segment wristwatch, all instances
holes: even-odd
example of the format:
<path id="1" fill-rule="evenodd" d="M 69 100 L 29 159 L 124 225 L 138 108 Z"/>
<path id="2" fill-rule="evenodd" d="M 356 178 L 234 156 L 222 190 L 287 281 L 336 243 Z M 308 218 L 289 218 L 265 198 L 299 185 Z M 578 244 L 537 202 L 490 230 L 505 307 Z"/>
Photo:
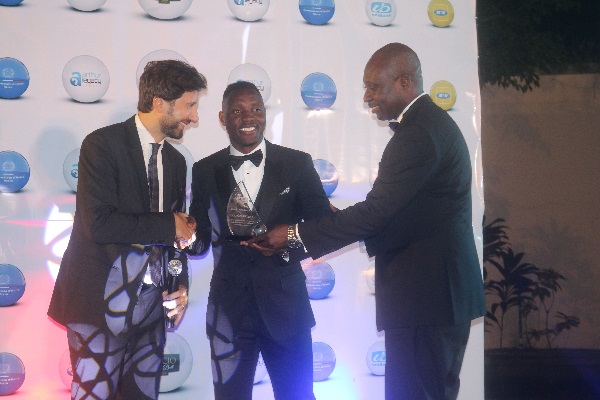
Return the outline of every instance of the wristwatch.
<path id="1" fill-rule="evenodd" d="M 288 243 L 288 247 L 292 249 L 296 249 L 301 247 L 303 244 L 298 237 L 295 232 L 295 226 L 293 225 L 288 225 L 287 237 Z"/>

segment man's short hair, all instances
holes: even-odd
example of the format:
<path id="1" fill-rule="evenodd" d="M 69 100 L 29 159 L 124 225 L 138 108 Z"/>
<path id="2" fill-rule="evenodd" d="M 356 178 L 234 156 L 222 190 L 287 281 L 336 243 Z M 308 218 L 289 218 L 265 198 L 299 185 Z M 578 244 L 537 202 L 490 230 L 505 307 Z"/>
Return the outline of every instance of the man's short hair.
<path id="1" fill-rule="evenodd" d="M 177 60 L 148 61 L 140 78 L 139 87 L 138 111 L 143 112 L 150 112 L 153 107 L 153 98 L 157 97 L 169 102 L 180 98 L 185 92 L 194 91 L 200 91 L 206 89 L 207 85 L 206 78 L 196 70 L 196 68 L 185 62 Z"/>
<path id="2" fill-rule="evenodd" d="M 223 94 L 222 104 L 223 108 L 228 101 L 231 94 L 236 91 L 243 90 L 254 91 L 260 98 L 262 101 L 262 95 L 259 89 L 252 82 L 240 80 L 232 83 L 227 86 Z"/>

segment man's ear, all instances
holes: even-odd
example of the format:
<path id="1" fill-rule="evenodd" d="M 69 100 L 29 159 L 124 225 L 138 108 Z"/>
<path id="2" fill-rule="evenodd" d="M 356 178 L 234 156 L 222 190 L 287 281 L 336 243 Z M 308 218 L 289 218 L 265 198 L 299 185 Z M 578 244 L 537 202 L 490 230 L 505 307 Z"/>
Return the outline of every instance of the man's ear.
<path id="1" fill-rule="evenodd" d="M 222 126 L 224 127 L 226 126 L 225 121 L 225 117 L 223 111 L 219 111 L 219 120 Z"/>
<path id="2" fill-rule="evenodd" d="M 402 75 L 401 75 L 399 80 L 398 80 L 401 86 L 402 90 L 406 90 L 411 84 L 411 80 L 409 76 L 404 74 Z"/>
<path id="3" fill-rule="evenodd" d="M 153 105 L 153 110 L 157 111 L 162 113 L 164 111 L 166 103 L 167 103 L 165 100 L 159 97 L 155 96 L 152 103 Z"/>

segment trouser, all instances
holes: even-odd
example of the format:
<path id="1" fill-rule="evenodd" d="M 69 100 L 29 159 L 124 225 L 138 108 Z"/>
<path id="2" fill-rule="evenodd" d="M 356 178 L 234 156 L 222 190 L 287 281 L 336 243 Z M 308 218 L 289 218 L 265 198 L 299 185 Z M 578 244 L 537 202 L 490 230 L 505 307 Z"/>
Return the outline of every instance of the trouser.
<path id="1" fill-rule="evenodd" d="M 313 371 L 312 340 L 310 328 L 303 329 L 294 336 L 283 340 L 276 340 L 270 335 L 263 322 L 252 295 L 241 307 L 245 307 L 244 316 L 239 331 L 234 332 L 229 318 L 209 301 L 207 316 L 207 330 L 210 342 L 215 400 L 252 400 L 253 384 L 259 353 L 261 353 L 270 378 L 275 400 L 314 400 L 313 387 Z"/>
<path id="2" fill-rule="evenodd" d="M 161 294 L 157 288 L 150 286 L 140 294 L 133 312 L 132 326 L 115 336 L 107 327 L 100 328 L 87 324 L 69 324 L 67 334 L 73 373 L 71 392 L 71 399 L 118 400 L 136 400 L 157 399 L 161 375 L 165 340 L 164 313 Z"/>
<path id="3" fill-rule="evenodd" d="M 470 321 L 454 326 L 421 326 L 404 328 L 386 329 L 385 334 L 386 357 L 385 378 L 385 400 L 453 400 L 457 398 L 460 384 L 459 375 L 470 331 Z"/>

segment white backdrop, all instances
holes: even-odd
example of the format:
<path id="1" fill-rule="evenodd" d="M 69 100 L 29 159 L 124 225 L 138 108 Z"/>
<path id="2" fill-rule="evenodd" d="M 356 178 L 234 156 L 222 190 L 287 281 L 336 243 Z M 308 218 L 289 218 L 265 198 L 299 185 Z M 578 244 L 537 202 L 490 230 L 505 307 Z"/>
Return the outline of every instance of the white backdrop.
<path id="1" fill-rule="evenodd" d="M 363 103 L 362 72 L 370 54 L 388 42 L 400 41 L 412 47 L 421 58 L 426 92 L 439 80 L 450 81 L 456 90 L 456 102 L 449 112 L 461 128 L 467 140 L 474 168 L 473 219 L 478 248 L 481 252 L 481 223 L 483 208 L 480 143 L 480 103 L 477 70 L 477 48 L 475 26 L 475 0 L 452 1 L 454 17 L 449 27 L 436 27 L 429 18 L 427 1 L 396 0 L 368 1 L 384 11 L 387 3 L 396 8 L 395 20 L 388 26 L 377 26 L 368 19 L 364 0 L 337 0 L 334 8 L 320 8 L 334 13 L 328 24 L 316 25 L 304 20 L 297 0 L 199 0 L 172 0 L 160 5 L 158 0 L 25 0 L 16 6 L 7 6 L 19 0 L 0 0 L 0 79 L 10 80 L 10 71 L 3 70 L 2 57 L 15 58 L 26 67 L 30 80 L 28 89 L 16 99 L 3 98 L 0 85 L 0 165 L 8 150 L 24 156 L 30 168 L 30 179 L 20 191 L 0 193 L 0 263 L 17 267 L 27 280 L 24 294 L 15 305 L 0 307 L 0 353 L 12 353 L 23 362 L 26 372 L 24 384 L 11 396 L 26 399 L 63 399 L 69 396 L 60 376 L 68 373 L 58 364 L 67 347 L 65 331 L 45 316 L 57 269 L 70 234 L 76 196 L 63 173 L 65 159 L 67 179 L 73 166 L 69 154 L 77 150 L 86 135 L 97 128 L 126 119 L 136 112 L 138 69 L 142 60 L 175 52 L 208 77 L 208 91 L 200 98 L 199 123 L 188 131 L 179 147 L 190 164 L 228 145 L 228 138 L 218 121 L 222 93 L 234 68 L 246 63 L 261 66 L 272 83 L 267 105 L 267 140 L 304 151 L 335 166 L 340 180 L 330 199 L 340 209 L 364 199 L 391 131 L 369 114 Z M 357 243 L 319 260 L 332 266 L 336 278 L 329 296 L 311 301 L 318 325 L 313 330 L 313 341 L 327 343 L 335 354 L 335 368 L 326 379 L 314 383 L 317 399 L 383 399 L 383 377 L 372 373 L 367 364 L 367 351 L 375 342 L 384 340 L 384 334 L 375 330 L 374 295 L 368 283 L 371 261 Z M 179 372 L 164 379 L 178 389 L 160 394 L 162 399 L 213 399 L 209 351 L 204 332 L 204 316 L 213 257 L 209 256 L 191 261 L 192 277 L 190 307 L 177 333 L 189 346 L 191 354 L 180 359 Z M 483 321 L 474 322 L 463 369 L 460 400 L 483 399 Z M 65 88 L 73 92 L 72 71 L 64 68 L 75 56 L 90 55 L 105 65 L 107 71 L 94 70 L 88 83 L 97 92 L 107 91 L 96 101 L 74 101 Z M 326 110 L 311 109 L 303 101 L 300 88 L 304 77 L 319 71 L 335 81 L 336 101 Z M 152 13 L 163 12 L 158 6 L 184 9 L 183 15 L 172 19 L 153 18 L 142 6 Z M 254 387 L 255 399 L 273 399 L 267 375 Z M 261 19 L 250 23 L 234 17 L 233 10 L 267 11 Z M 313 7 L 333 5 L 332 0 L 299 1 Z M 86 12 L 73 8 L 70 3 L 80 8 L 102 5 L 98 10 Z M 309 277 L 309 285 L 323 284 L 317 276 Z M 92 65 L 82 65 L 78 72 L 92 71 Z M 435 0 L 440 9 L 448 0 Z"/>

